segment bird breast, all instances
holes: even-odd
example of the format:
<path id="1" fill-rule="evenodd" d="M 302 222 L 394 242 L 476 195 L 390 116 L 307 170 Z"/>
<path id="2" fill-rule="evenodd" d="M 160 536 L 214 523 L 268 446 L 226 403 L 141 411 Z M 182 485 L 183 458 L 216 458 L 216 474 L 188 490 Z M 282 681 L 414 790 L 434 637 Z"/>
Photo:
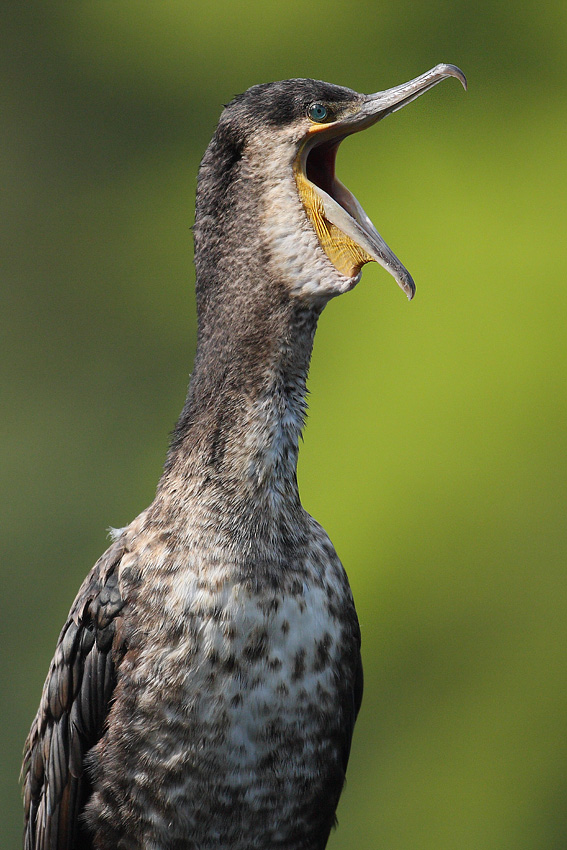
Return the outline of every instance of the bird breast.
<path id="1" fill-rule="evenodd" d="M 91 802 L 91 815 L 127 821 L 134 799 L 144 800 L 138 816 L 146 818 L 157 838 L 171 842 L 190 833 L 199 847 L 252 848 L 255 824 L 260 836 L 270 835 L 271 846 L 308 847 L 305 839 L 323 794 L 337 799 L 344 780 L 342 706 L 352 689 L 349 672 L 358 646 L 356 617 L 346 575 L 322 529 L 300 564 L 280 567 L 279 577 L 247 578 L 218 564 L 204 573 L 188 567 L 177 571 L 163 602 L 159 619 L 155 607 L 138 598 L 134 614 L 138 627 L 132 663 L 124 665 L 104 742 L 105 758 L 101 790 Z M 103 792 L 122 777 L 134 752 L 130 781 L 134 787 L 123 810 Z M 164 813 L 173 799 L 176 813 L 167 822 Z M 287 830 L 293 828 L 298 844 Z"/>

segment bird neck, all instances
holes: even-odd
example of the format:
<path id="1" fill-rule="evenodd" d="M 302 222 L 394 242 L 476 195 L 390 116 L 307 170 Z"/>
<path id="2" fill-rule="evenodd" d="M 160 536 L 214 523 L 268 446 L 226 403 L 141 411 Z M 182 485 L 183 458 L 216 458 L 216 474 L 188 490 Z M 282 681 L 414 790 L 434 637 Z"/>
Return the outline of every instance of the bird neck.
<path id="1" fill-rule="evenodd" d="M 274 299 L 274 287 L 257 287 L 254 297 L 244 304 L 216 303 L 211 315 L 201 308 L 197 351 L 186 403 L 176 428 L 160 488 L 183 488 L 202 497 L 204 489 L 214 496 L 208 503 L 239 513 L 253 511 L 278 514 L 287 506 L 299 504 L 296 474 L 299 440 L 306 413 L 306 383 L 318 313 L 283 295 Z"/>
<path id="2" fill-rule="evenodd" d="M 281 216 L 269 201 L 273 175 L 255 167 L 237 133 L 221 121 L 204 157 L 199 172 L 194 232 L 198 328 L 197 353 L 185 407 L 177 424 L 158 493 L 173 495 L 184 512 L 205 511 L 219 520 L 232 515 L 240 528 L 254 528 L 260 516 L 263 522 L 275 518 L 274 528 L 300 506 L 296 478 L 298 443 L 305 416 L 306 382 L 317 320 L 323 305 L 316 306 L 293 295 L 288 270 L 274 250 L 274 231 Z"/>

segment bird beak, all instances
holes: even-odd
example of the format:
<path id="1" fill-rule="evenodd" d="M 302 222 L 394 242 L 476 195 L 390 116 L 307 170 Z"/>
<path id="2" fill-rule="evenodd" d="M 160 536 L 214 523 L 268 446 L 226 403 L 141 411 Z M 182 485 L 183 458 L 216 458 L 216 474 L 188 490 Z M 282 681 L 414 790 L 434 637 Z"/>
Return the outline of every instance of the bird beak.
<path id="1" fill-rule="evenodd" d="M 362 106 L 356 115 L 350 121 L 350 132 L 355 132 L 370 126 L 393 112 L 397 111 L 422 95 L 443 80 L 449 77 L 454 77 L 458 79 L 466 91 L 467 83 L 464 73 L 454 65 L 446 64 L 440 64 L 413 80 L 387 90 L 368 95 L 365 98 Z"/>
<path id="2" fill-rule="evenodd" d="M 415 285 L 411 276 L 380 235 L 356 198 L 335 176 L 334 171 L 336 152 L 341 141 L 347 136 L 371 126 L 414 100 L 448 77 L 458 78 L 466 90 L 467 85 L 465 75 L 454 65 L 440 64 L 415 79 L 390 89 L 365 96 L 347 116 L 327 125 L 314 125 L 301 152 L 301 171 L 310 188 L 317 195 L 315 207 L 302 186 L 300 192 L 306 209 L 315 226 L 322 246 L 340 272 L 357 277 L 364 262 L 375 261 L 389 271 L 411 300 L 415 292 Z M 326 224 L 328 232 L 321 233 L 321 219 Z"/>

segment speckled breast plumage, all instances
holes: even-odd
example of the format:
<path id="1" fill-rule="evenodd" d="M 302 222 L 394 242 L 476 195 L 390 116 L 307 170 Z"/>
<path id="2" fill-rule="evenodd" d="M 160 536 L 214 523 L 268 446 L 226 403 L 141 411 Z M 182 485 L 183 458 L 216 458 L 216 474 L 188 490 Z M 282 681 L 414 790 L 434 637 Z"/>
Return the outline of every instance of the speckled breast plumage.
<path id="1" fill-rule="evenodd" d="M 292 562 L 280 563 L 277 556 L 264 558 L 264 568 L 246 574 L 246 567 L 218 560 L 204 564 L 201 545 L 195 564 L 186 540 L 182 564 L 163 556 L 160 616 L 156 619 L 156 597 L 135 590 L 144 573 L 144 551 L 154 551 L 151 529 L 135 535 L 136 545 L 123 556 L 120 577 L 124 595 L 133 598 L 129 618 L 135 625 L 121 670 L 106 733 L 93 752 L 97 788 L 88 808 L 88 819 L 96 834 L 105 835 L 99 849 L 142 847 L 134 838 L 130 845 L 124 835 L 139 833 L 144 822 L 145 848 L 260 850 L 279 847 L 289 850 L 324 847 L 343 784 L 355 710 L 352 697 L 359 650 L 358 625 L 347 577 L 325 533 L 307 514 L 307 530 Z M 152 562 L 153 576 L 159 574 L 159 566 Z"/>

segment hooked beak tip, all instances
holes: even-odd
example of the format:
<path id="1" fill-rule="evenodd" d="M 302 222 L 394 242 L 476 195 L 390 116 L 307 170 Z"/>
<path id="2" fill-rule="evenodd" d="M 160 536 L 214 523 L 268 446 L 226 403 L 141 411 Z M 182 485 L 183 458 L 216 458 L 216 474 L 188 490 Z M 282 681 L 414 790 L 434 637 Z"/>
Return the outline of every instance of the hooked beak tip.
<path id="1" fill-rule="evenodd" d="M 468 89 L 468 85 L 466 77 L 462 70 L 453 64 L 449 64 L 443 63 L 438 66 L 439 72 L 444 74 L 447 76 L 452 76 L 460 81 L 465 91 Z"/>
<path id="2" fill-rule="evenodd" d="M 409 301 L 413 300 L 416 291 L 416 287 L 414 282 L 412 278 L 408 274 L 408 279 L 405 283 L 402 288 L 403 288 L 406 294 Z"/>

